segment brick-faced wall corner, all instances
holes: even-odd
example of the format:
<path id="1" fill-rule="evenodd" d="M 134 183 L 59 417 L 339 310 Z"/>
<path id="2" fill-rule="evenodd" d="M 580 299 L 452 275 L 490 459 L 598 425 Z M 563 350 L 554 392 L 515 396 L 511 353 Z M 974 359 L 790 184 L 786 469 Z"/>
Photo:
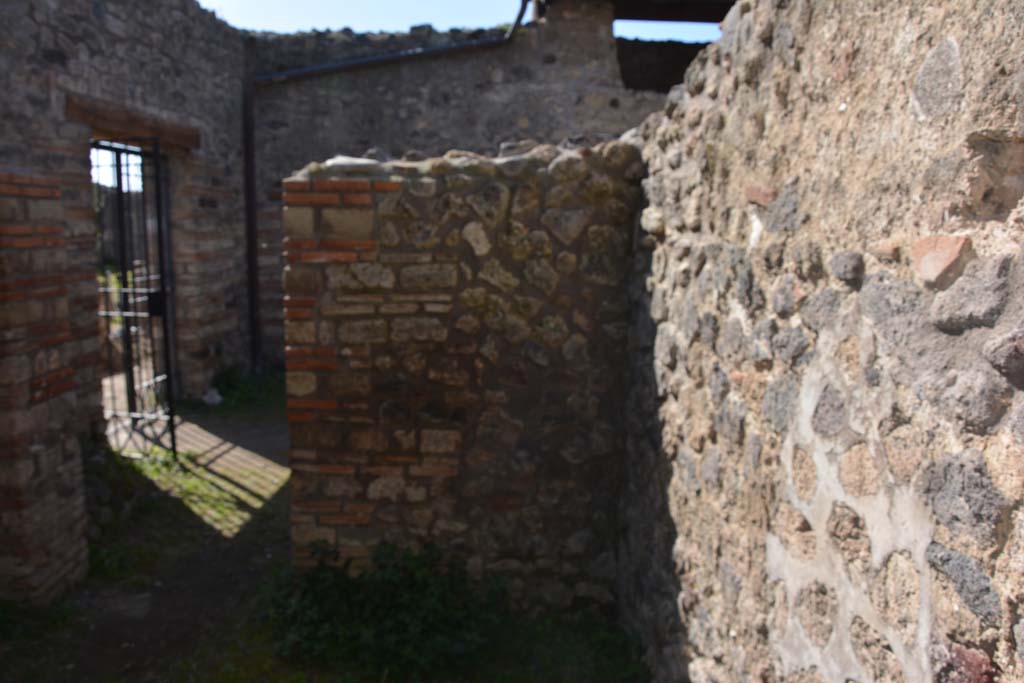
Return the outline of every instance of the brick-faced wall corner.
<path id="1" fill-rule="evenodd" d="M 94 232 L 88 235 L 88 192 L 82 193 L 83 178 L 72 175 L 61 177 L 0 173 L 0 599 L 44 604 L 86 574 L 85 510 L 79 441 L 99 420 L 98 394 L 97 373 Z"/>
<path id="2" fill-rule="evenodd" d="M 342 158 L 311 167 L 283 182 L 285 344 L 293 494 L 292 533 L 296 565 L 311 565 L 311 543 L 322 540 L 357 567 L 368 564 L 374 545 L 386 541 L 414 547 L 431 541 L 466 561 L 472 573 L 501 572 L 509 575 L 515 598 L 565 607 L 576 599 L 608 601 L 614 577 L 616 494 L 622 466 L 627 308 L 625 287 L 642 165 L 635 148 L 613 141 L 592 149 L 561 151 L 545 144 L 521 156 L 493 159 L 460 152 L 423 162 L 378 163 Z"/>

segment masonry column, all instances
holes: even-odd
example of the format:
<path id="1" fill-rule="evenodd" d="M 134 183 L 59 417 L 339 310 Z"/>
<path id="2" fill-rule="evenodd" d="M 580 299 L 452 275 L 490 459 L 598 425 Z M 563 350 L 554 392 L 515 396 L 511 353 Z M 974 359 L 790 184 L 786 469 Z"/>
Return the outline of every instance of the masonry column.
<path id="1" fill-rule="evenodd" d="M 94 271 L 82 269 L 83 255 L 92 252 L 82 234 L 89 221 L 76 222 L 75 217 L 88 209 L 82 187 L 89 177 L 55 177 L 0 173 L 0 454 L 0 599 L 22 602 L 46 603 L 86 574 L 87 548 L 84 534 L 85 514 L 79 434 L 88 431 L 87 422 L 96 417 L 93 402 L 85 398 L 98 393 L 83 386 L 96 377 L 88 356 L 96 343 L 94 293 L 91 308 L 80 300 L 82 290 L 95 290 Z"/>

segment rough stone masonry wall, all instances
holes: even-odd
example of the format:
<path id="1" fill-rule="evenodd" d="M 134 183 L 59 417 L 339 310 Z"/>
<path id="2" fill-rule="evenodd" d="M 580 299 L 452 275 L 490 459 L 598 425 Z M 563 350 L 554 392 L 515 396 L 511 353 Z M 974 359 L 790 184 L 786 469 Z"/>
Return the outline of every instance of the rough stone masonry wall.
<path id="1" fill-rule="evenodd" d="M 612 3 L 592 0 L 563 0 L 553 5 L 544 21 L 522 26 L 511 43 L 501 47 L 380 66 L 260 88 L 256 98 L 256 150 L 259 196 L 261 307 L 268 354 L 281 352 L 280 290 L 275 286 L 280 272 L 280 179 L 310 161 L 336 154 L 360 156 L 373 146 L 397 158 L 414 149 L 422 155 L 440 155 L 453 148 L 494 155 L 500 142 L 527 139 L 555 143 L 577 135 L 599 140 L 616 137 L 659 107 L 664 96 L 655 93 L 631 91 L 623 86 L 612 29 Z M 252 34 L 250 41 L 253 73 L 264 73 L 416 48 L 428 49 L 503 35 L 503 29 L 437 32 L 425 25 L 404 34 L 356 34 L 349 30 L 288 35 Z M 685 65 L 680 64 L 676 82 L 681 81 Z"/>
<path id="2" fill-rule="evenodd" d="M 622 508 L 628 529 L 620 550 L 620 600 L 630 623 L 642 634 L 659 681 L 947 681 L 1024 681 L 1024 265 L 1019 251 L 1024 228 L 1024 66 L 1024 5 L 978 0 L 918 3 L 742 0 L 728 14 L 720 41 L 706 50 L 664 107 L 638 130 L 649 169 L 636 284 L 629 422 L 628 488 Z"/>
<path id="3" fill-rule="evenodd" d="M 623 462 L 627 270 L 642 165 L 636 148 L 616 141 L 590 149 L 560 151 L 546 144 L 520 156 L 491 159 L 460 151 L 423 162 L 367 163 L 341 158 L 284 181 L 286 364 L 292 471 L 292 533 L 297 564 L 310 564 L 312 542 L 323 541 L 359 566 L 382 540 L 413 546 L 433 542 L 466 561 L 474 574 L 504 572 L 516 599 L 565 606 L 577 599 L 608 602 L 615 573 L 616 505 Z"/>
<path id="4" fill-rule="evenodd" d="M 233 362 L 244 347 L 244 272 L 240 169 L 240 102 L 244 55 L 241 35 L 189 0 L 138 3 L 126 0 L 64 0 L 50 3 L 18 0 L 4 2 L 0 33 L 0 223 L 0 599 L 46 601 L 85 573 L 86 553 L 79 439 L 100 430 L 100 342 L 96 311 L 96 227 L 90 192 L 90 126 L 66 118 L 67 95 L 83 95 L 123 105 L 127 110 L 200 130 L 200 148 L 189 153 L 171 150 L 172 236 L 176 264 L 179 350 L 185 391 L 202 390 L 219 364 Z"/>

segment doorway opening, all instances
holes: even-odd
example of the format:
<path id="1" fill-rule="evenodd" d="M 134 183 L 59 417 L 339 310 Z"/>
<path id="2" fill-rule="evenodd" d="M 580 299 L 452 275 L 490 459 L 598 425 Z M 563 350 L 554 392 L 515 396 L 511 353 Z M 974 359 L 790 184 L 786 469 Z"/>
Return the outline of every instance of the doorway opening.
<path id="1" fill-rule="evenodd" d="M 132 142 L 95 141 L 91 147 L 93 203 L 97 218 L 97 295 L 103 376 L 102 383 L 103 405 L 108 443 L 121 454 L 141 456 L 163 451 L 176 455 L 175 416 L 176 373 L 174 340 L 173 281 L 169 244 L 166 160 L 156 139 Z"/>

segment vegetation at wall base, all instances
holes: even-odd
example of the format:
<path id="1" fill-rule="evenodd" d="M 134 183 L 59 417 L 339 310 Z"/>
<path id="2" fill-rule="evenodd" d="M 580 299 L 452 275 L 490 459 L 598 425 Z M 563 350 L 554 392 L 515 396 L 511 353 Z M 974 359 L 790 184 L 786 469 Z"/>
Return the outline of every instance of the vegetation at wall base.
<path id="1" fill-rule="evenodd" d="M 279 406 L 283 408 L 285 398 L 284 373 L 281 368 L 267 368 L 251 373 L 238 366 L 233 366 L 217 374 L 213 381 L 213 386 L 224 400 L 217 408 L 217 412 L 241 412 L 266 409 Z"/>
<path id="2" fill-rule="evenodd" d="M 640 660 L 638 648 L 616 627 L 593 613 L 570 616 L 515 614 L 507 610 L 499 583 L 476 584 L 458 566 L 443 563 L 438 549 L 429 546 L 420 554 L 382 544 L 376 552 L 373 568 L 353 577 L 346 566 L 332 567 L 323 562 L 305 574 L 281 576 L 268 601 L 272 638 L 279 654 L 294 665 L 321 667 L 354 682 L 370 681 L 452 683 L 460 682 L 517 683 L 537 682 L 644 683 L 650 675 Z"/>
<path id="3" fill-rule="evenodd" d="M 390 673 L 389 680 L 422 680 L 422 675 L 474 656 L 486 642 L 486 635 L 497 623 L 501 601 L 499 591 L 493 587 L 478 589 L 458 566 L 443 563 L 440 552 L 432 546 L 417 554 L 388 545 L 381 545 L 374 556 L 374 569 L 352 576 L 347 565 L 336 569 L 321 561 L 315 569 L 295 577 L 287 577 L 270 605 L 279 654 L 289 659 L 326 664 L 339 670 L 378 671 Z"/>

